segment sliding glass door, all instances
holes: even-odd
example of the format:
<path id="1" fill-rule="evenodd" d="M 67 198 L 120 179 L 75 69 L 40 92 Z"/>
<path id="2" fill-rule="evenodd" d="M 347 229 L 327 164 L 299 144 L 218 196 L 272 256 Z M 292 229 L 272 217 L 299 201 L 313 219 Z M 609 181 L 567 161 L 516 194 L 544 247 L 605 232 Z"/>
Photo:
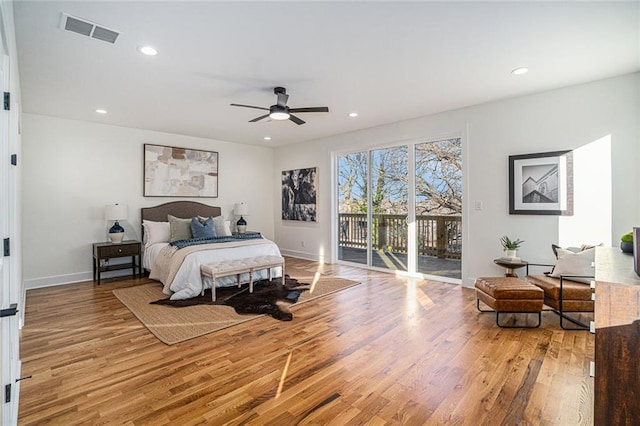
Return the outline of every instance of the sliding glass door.
<path id="1" fill-rule="evenodd" d="M 415 144 L 415 213 L 416 235 L 416 258 L 417 272 L 425 274 L 461 279 L 462 235 L 462 173 L 461 138 Z"/>
<path id="2" fill-rule="evenodd" d="M 361 264 L 376 268 L 460 279 L 462 248 L 462 173 L 461 140 L 457 138 L 428 142 L 422 142 L 336 155 L 337 181 L 337 257 L 339 261 Z"/>
<path id="3" fill-rule="evenodd" d="M 388 269 L 407 271 L 408 238 L 407 232 L 408 226 L 408 150 L 407 146 L 370 150 L 370 178 L 371 198 L 371 233 L 372 237 L 369 247 L 372 266 Z"/>
<path id="4" fill-rule="evenodd" d="M 369 265 L 367 249 L 369 231 L 368 226 L 368 152 L 356 152 L 338 156 L 337 161 L 338 176 L 337 180 L 338 208 L 338 259 L 354 263 Z"/>

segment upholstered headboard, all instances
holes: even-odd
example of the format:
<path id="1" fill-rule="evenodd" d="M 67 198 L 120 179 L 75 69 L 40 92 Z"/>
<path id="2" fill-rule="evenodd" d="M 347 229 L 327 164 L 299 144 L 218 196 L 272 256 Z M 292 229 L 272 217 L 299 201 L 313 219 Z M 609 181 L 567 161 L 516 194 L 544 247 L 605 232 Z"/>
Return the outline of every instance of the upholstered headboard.
<path id="1" fill-rule="evenodd" d="M 211 206 L 196 202 L 188 201 L 178 201 L 167 203 L 152 207 L 141 208 L 141 219 L 146 220 L 160 222 L 167 222 L 167 215 L 170 215 L 181 218 L 190 218 L 196 216 L 201 216 L 206 217 L 211 216 L 216 217 L 221 215 L 221 211 L 220 207 Z"/>

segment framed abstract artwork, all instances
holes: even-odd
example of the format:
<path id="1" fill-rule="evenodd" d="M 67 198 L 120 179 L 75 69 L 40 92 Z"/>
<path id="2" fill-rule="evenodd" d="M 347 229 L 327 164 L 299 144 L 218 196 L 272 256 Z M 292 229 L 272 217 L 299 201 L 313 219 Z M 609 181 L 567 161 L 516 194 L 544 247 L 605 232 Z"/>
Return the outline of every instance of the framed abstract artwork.
<path id="1" fill-rule="evenodd" d="M 509 156 L 509 214 L 544 215 L 565 215 L 569 216 L 573 214 L 573 161 L 572 150 Z"/>
<path id="2" fill-rule="evenodd" d="M 316 198 L 317 184 L 317 167 L 300 169 L 282 171 L 282 219 L 287 220 L 313 222 L 317 222 L 317 218 L 316 214 L 317 210 Z"/>
<path id="3" fill-rule="evenodd" d="M 148 144 L 144 144 L 144 196 L 149 197 L 218 197 L 218 152 Z"/>

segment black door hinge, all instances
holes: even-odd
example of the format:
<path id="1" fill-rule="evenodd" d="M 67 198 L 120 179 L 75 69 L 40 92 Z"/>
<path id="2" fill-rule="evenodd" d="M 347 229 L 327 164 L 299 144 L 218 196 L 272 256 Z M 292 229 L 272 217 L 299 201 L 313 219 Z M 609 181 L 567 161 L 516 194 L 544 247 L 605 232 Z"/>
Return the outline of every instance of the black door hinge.
<path id="1" fill-rule="evenodd" d="M 4 110 L 10 110 L 10 93 L 8 92 L 4 92 Z"/>
<path id="2" fill-rule="evenodd" d="M 10 256 L 10 238 L 5 238 L 4 241 L 4 256 Z"/>
<path id="3" fill-rule="evenodd" d="M 11 157 L 11 164 L 15 166 L 17 165 L 17 154 L 12 154 Z"/>
<path id="4" fill-rule="evenodd" d="M 9 306 L 9 308 L 3 309 L 0 310 L 0 318 L 3 317 L 13 316 L 17 314 L 18 310 L 17 309 L 17 303 L 14 303 Z"/>
<path id="5" fill-rule="evenodd" d="M 11 384 L 6 384 L 5 387 L 5 403 L 9 403 L 11 400 Z"/>

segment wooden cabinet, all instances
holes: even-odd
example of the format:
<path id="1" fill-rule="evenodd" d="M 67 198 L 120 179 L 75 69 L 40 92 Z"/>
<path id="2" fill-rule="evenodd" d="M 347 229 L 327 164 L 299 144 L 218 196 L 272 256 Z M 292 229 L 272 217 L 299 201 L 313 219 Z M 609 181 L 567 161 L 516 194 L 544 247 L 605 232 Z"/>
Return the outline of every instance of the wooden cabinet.
<path id="1" fill-rule="evenodd" d="M 95 282 L 97 277 L 97 284 L 100 284 L 101 272 L 132 268 L 133 276 L 136 277 L 136 265 L 138 268 L 138 275 L 142 277 L 141 243 L 138 241 L 131 240 L 118 243 L 93 243 L 93 278 Z M 130 257 L 132 262 L 109 265 L 103 265 L 102 261 L 114 258 Z"/>
<path id="2" fill-rule="evenodd" d="M 633 270 L 633 255 L 622 253 L 618 248 L 598 247 L 596 251 L 595 318 L 595 330 L 594 425 L 640 425 L 640 278 Z"/>

